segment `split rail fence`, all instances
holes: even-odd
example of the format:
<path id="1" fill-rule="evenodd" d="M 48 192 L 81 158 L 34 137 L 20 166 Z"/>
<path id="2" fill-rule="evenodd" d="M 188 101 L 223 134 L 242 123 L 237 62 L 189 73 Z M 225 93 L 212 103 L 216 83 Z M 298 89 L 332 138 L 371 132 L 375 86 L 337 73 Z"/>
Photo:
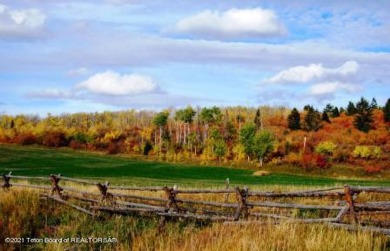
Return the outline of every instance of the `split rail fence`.
<path id="1" fill-rule="evenodd" d="M 66 177 L 52 174 L 47 177 L 16 176 L 11 173 L 2 175 L 3 181 L 2 189 L 8 190 L 14 187 L 30 188 L 48 191 L 41 194 L 45 199 L 52 200 L 75 209 L 92 216 L 98 216 L 103 212 L 111 214 L 154 216 L 160 216 L 161 226 L 167 219 L 178 218 L 223 222 L 227 224 L 247 224 L 268 222 L 263 219 L 270 219 L 276 223 L 283 221 L 303 223 L 325 223 L 334 227 L 341 227 L 351 230 L 359 229 L 382 233 L 390 237 L 390 188 L 382 187 L 374 187 L 346 186 L 307 191 L 279 192 L 252 191 L 245 187 L 229 188 L 228 182 L 225 189 L 179 189 L 176 185 L 172 187 L 134 187 L 110 186 L 108 182 L 103 183 Z"/>

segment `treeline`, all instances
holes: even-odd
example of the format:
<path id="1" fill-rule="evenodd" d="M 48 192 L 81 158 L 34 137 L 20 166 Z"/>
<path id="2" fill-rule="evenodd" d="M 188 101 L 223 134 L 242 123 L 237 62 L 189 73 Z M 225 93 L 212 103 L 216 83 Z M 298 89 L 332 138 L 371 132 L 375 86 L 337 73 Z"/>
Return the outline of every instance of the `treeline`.
<path id="1" fill-rule="evenodd" d="M 52 147 L 69 147 L 80 150 L 104 151 L 110 154 L 126 153 L 154 156 L 169 161 L 197 161 L 201 163 L 222 163 L 232 165 L 262 165 L 266 163 L 295 165 L 306 169 L 319 168 L 326 168 L 335 163 L 341 163 L 363 167 L 366 172 L 379 172 L 388 167 L 390 148 L 390 98 L 382 108 L 372 99 L 371 103 L 362 97 L 357 103 L 350 102 L 345 108 L 328 104 L 321 112 L 308 104 L 303 110 L 263 106 L 258 108 L 238 107 L 187 107 L 183 109 L 168 109 L 161 112 L 131 110 L 119 112 L 87 113 L 64 114 L 57 116 L 49 114 L 44 118 L 34 115 L 0 116 L 0 142 L 26 145 L 37 144 Z"/>

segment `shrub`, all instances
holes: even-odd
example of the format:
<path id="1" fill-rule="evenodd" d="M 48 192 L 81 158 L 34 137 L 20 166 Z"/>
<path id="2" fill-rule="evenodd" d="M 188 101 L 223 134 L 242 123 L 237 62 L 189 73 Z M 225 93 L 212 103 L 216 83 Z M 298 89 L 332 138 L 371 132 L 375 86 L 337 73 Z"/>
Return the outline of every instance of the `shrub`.
<path id="1" fill-rule="evenodd" d="M 65 133 L 58 131 L 48 131 L 43 137 L 43 145 L 50 147 L 58 147 L 67 146 L 68 144 Z"/>
<path id="2" fill-rule="evenodd" d="M 376 146 L 356 146 L 352 154 L 355 158 L 363 158 L 367 159 L 374 158 L 380 158 L 382 152 L 380 147 Z"/>
<path id="3" fill-rule="evenodd" d="M 29 145 L 34 144 L 38 141 L 37 140 L 36 136 L 31 133 L 21 133 L 15 137 L 13 141 L 14 143 L 22 145 Z"/>
<path id="4" fill-rule="evenodd" d="M 320 143 L 315 147 L 315 152 L 320 153 L 318 154 L 323 154 L 327 155 L 332 156 L 337 146 L 333 142 L 329 141 L 324 141 Z"/>

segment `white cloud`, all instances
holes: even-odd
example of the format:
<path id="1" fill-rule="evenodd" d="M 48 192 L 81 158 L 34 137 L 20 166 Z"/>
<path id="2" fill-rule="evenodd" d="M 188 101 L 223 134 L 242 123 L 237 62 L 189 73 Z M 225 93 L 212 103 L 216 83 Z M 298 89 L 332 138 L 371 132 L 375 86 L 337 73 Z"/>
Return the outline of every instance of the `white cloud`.
<path id="1" fill-rule="evenodd" d="M 86 68 L 82 67 L 83 68 L 74 69 L 69 71 L 68 74 L 70 76 L 80 76 L 87 75 L 89 72 L 90 71 Z"/>
<path id="2" fill-rule="evenodd" d="M 312 95 L 317 96 L 332 95 L 337 92 L 340 91 L 354 92 L 358 90 L 358 87 L 355 85 L 346 83 L 336 82 L 323 82 L 325 83 L 320 83 L 313 85 L 309 88 L 309 94 Z"/>
<path id="3" fill-rule="evenodd" d="M 74 94 L 68 91 L 61 90 L 56 88 L 48 88 L 38 92 L 30 92 L 25 95 L 26 97 L 30 98 L 49 99 L 69 99 L 74 97 Z"/>
<path id="4" fill-rule="evenodd" d="M 287 83 L 289 82 L 304 83 L 315 80 L 324 79 L 331 77 L 343 77 L 354 74 L 358 71 L 359 65 L 356 61 L 348 61 L 344 63 L 344 64 L 337 68 L 326 68 L 321 64 L 311 64 L 307 66 L 300 66 L 292 67 L 286 70 L 281 71 L 272 77 L 265 80 L 264 82 L 273 83 Z"/>
<path id="5" fill-rule="evenodd" d="M 35 37 L 40 35 L 46 19 L 46 15 L 37 9 L 25 9 L 15 10 L 8 7 L 0 4 L 0 38 L 10 38 L 31 37 Z"/>
<path id="6" fill-rule="evenodd" d="M 92 93 L 113 96 L 124 96 L 155 92 L 159 89 L 157 84 L 153 82 L 153 81 L 150 77 L 136 74 L 122 75 L 112 71 L 107 71 L 105 72 L 96 74 L 92 76 L 86 80 L 76 85 L 76 90 L 86 90 Z"/>
<path id="7" fill-rule="evenodd" d="M 284 34 L 286 30 L 285 26 L 280 22 L 276 14 L 271 10 L 257 8 L 252 9 L 231 9 L 225 12 L 213 11 L 207 10 L 181 20 L 177 23 L 175 29 L 177 32 L 186 33 L 209 37 L 227 38 L 236 37 L 259 37 L 279 35 Z"/>

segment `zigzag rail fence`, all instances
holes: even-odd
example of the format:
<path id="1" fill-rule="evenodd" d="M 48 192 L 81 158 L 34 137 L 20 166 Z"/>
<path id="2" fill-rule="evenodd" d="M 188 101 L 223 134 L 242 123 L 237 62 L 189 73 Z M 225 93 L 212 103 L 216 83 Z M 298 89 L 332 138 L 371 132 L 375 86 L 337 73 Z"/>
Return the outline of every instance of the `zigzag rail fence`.
<path id="1" fill-rule="evenodd" d="M 112 186 L 107 182 L 103 183 L 66 177 L 59 175 L 51 174 L 47 177 L 16 176 L 11 173 L 2 175 L 3 181 L 2 189 L 8 190 L 14 187 L 37 189 L 47 191 L 47 193 L 41 193 L 41 198 L 55 201 L 61 204 L 66 205 L 94 217 L 99 215 L 103 212 L 113 214 L 151 216 L 160 216 L 160 227 L 167 219 L 179 218 L 221 222 L 225 224 L 241 224 L 266 223 L 260 219 L 271 219 L 276 223 L 283 221 L 302 223 L 324 223 L 334 227 L 341 227 L 350 230 L 365 230 L 382 233 L 390 237 L 390 199 L 386 196 L 386 200 L 359 202 L 359 195 L 364 194 L 381 194 L 390 195 L 390 188 L 382 187 L 364 187 L 347 185 L 340 187 L 306 191 L 278 192 L 250 191 L 247 187 L 242 188 L 236 187 L 232 189 L 227 183 L 226 189 L 179 189 L 176 185 L 172 187 L 134 187 Z M 59 185 L 60 181 L 82 185 L 85 190 Z M 41 183 L 11 183 L 11 180 L 37 181 Z M 311 200 L 311 204 L 293 201 L 298 199 L 306 201 Z M 51 185 L 42 185 L 43 182 L 50 182 Z M 192 198 L 200 195 L 203 198 L 197 199 Z"/>

